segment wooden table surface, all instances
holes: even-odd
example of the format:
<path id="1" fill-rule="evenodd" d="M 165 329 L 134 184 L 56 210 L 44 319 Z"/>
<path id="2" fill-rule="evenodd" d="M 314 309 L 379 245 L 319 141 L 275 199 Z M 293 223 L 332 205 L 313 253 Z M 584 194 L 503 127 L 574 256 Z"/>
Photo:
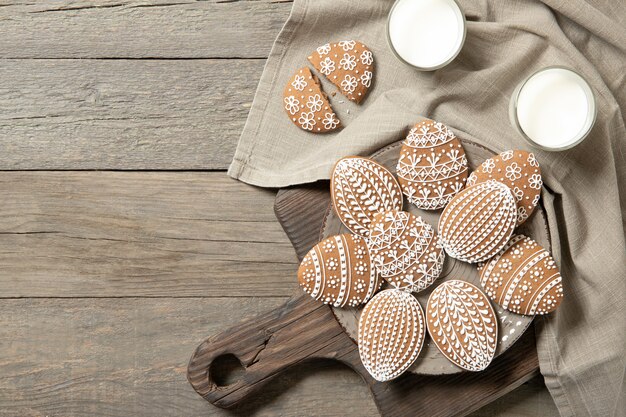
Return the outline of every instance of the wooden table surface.
<path id="1" fill-rule="evenodd" d="M 310 364 L 280 377 L 244 408 L 231 413 L 212 407 L 198 396 L 185 379 L 186 363 L 196 345 L 207 336 L 237 323 L 241 318 L 277 307 L 296 291 L 297 259 L 272 210 L 275 190 L 258 189 L 230 179 L 224 172 L 231 159 L 271 45 L 289 13 L 290 1 L 96 0 L 2 0 L 0 7 L 0 274 L 0 416 L 88 416 L 329 415 L 378 415 L 365 387 L 352 371 L 332 363 Z M 539 377 L 478 412 L 475 416 L 513 416 L 556 415 L 556 410 Z"/>

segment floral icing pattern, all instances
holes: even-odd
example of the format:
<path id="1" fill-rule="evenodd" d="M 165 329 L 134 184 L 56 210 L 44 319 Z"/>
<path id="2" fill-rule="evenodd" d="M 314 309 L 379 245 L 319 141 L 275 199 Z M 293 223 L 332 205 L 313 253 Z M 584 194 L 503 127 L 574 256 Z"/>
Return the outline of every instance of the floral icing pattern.
<path id="1" fill-rule="evenodd" d="M 374 58 L 372 52 L 363 43 L 352 40 L 346 40 L 335 43 L 329 43 L 317 48 L 308 58 L 315 68 L 340 90 L 338 91 L 352 101 L 359 103 L 364 99 L 372 84 L 374 64 Z"/>
<path id="2" fill-rule="evenodd" d="M 539 198 L 543 183 L 539 164 L 533 153 L 521 150 L 508 150 L 492 158 L 485 160 L 469 177 L 467 181 L 468 186 L 484 182 L 493 179 L 503 183 L 509 187 L 514 193 L 518 207 L 518 226 L 526 221 L 536 208 Z"/>
<path id="3" fill-rule="evenodd" d="M 327 97 L 322 91 L 317 79 L 312 74 L 308 68 L 305 67 L 300 69 L 294 74 L 285 87 L 283 95 L 283 107 L 290 119 L 295 125 L 308 132 L 321 133 L 332 131 L 340 127 L 341 123 L 331 107 Z"/>

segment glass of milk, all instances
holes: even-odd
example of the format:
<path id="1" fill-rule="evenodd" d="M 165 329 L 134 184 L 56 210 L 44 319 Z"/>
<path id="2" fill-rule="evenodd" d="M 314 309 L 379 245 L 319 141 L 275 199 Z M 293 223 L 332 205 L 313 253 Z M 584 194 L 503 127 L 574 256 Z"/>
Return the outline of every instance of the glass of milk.
<path id="1" fill-rule="evenodd" d="M 596 120 L 596 102 L 592 89 L 582 76 L 570 69 L 557 66 L 542 69 L 532 74 L 515 89 L 510 102 L 509 114 L 512 125 L 530 144 L 545 150 L 554 151 L 569 149 L 581 142 L 590 132 Z"/>
<path id="2" fill-rule="evenodd" d="M 458 4 L 455 0 L 396 0 L 389 14 L 387 25 L 387 32 L 389 44 L 395 55 L 402 61 L 420 70 L 429 71 L 443 67 L 452 61 L 459 53 L 464 43 L 466 34 L 466 24 L 465 17 Z"/>

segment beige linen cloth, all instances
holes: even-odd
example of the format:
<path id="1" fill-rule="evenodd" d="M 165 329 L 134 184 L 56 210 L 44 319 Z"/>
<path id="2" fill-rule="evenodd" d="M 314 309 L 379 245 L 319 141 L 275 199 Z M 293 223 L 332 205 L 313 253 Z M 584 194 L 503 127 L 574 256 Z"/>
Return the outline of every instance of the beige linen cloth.
<path id="1" fill-rule="evenodd" d="M 545 184 L 542 200 L 548 214 L 554 252 L 564 278 L 565 298 L 559 310 L 548 317 L 535 320 L 541 371 L 562 416 L 626 416 L 626 256 L 625 229 L 626 208 L 626 131 L 623 120 L 626 109 L 626 2 L 622 0 L 559 0 L 532 1 L 510 0 L 460 0 L 468 22 L 466 43 L 455 61 L 443 69 L 423 74 L 399 62 L 388 48 L 386 37 L 386 17 L 393 2 L 385 0 L 295 0 L 292 13 L 275 43 L 264 72 L 229 174 L 247 183 L 268 187 L 280 187 L 328 178 L 335 160 L 349 154 L 367 155 L 401 138 L 421 114 L 445 123 L 465 136 L 498 151 L 514 148 L 533 150 L 541 163 Z M 582 144 L 568 151 L 551 153 L 532 148 L 515 133 L 508 121 L 508 101 L 515 86 L 533 71 L 548 65 L 565 65 L 581 73 L 593 86 L 598 102 L 598 118 L 592 133 Z M 282 107 L 284 85 L 296 69 L 308 64 L 306 58 L 319 44 L 351 38 L 364 42 L 374 52 L 376 68 L 373 88 L 361 105 L 355 105 L 338 94 L 330 100 L 346 128 L 337 133 L 318 135 L 305 132 L 291 124 Z M 326 92 L 335 90 L 328 82 L 322 82 Z"/>

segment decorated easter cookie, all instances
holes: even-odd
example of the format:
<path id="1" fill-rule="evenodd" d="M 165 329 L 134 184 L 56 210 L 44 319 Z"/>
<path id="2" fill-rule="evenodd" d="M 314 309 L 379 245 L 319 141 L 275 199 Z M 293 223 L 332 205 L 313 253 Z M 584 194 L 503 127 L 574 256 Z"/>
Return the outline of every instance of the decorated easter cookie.
<path id="1" fill-rule="evenodd" d="M 529 315 L 546 314 L 555 310 L 563 299 L 562 279 L 554 260 L 547 251 L 532 239 L 523 235 L 516 235 L 510 241 L 498 254 L 481 268 L 481 284 L 490 298 L 504 308 L 515 313 Z"/>
<path id="2" fill-rule="evenodd" d="M 440 242 L 433 228 L 419 217 L 403 211 L 394 210 L 376 215 L 370 226 L 370 234 L 368 242 L 373 264 L 382 277 L 394 287 L 411 292 L 418 292 L 432 284 L 441 273 L 445 255 Z"/>
<path id="3" fill-rule="evenodd" d="M 343 234 L 330 237 L 322 241 L 312 248 L 303 259 L 298 270 L 298 279 L 303 290 L 314 298 L 335 307 L 354 306 L 367 302 L 380 287 L 381 282 L 371 265 L 369 253 L 364 239 L 360 236 L 349 234 Z"/>
<path id="4" fill-rule="evenodd" d="M 442 244 L 448 255 L 465 262 L 475 263 L 484 261 L 492 257 L 505 246 L 512 234 L 517 223 L 517 210 L 515 200 L 509 188 L 505 185 L 494 180 L 489 181 L 466 188 L 453 198 L 443 211 L 439 221 L 439 231 Z"/>
<path id="5" fill-rule="evenodd" d="M 375 214 L 389 210 L 402 209 L 403 199 L 400 187 L 394 176 L 384 167 L 372 160 L 360 157 L 350 156 L 337 161 L 331 176 L 331 194 L 334 207 L 340 219 L 350 231 L 365 237 L 369 235 L 369 226 Z"/>
<path id="6" fill-rule="evenodd" d="M 522 150 L 509 150 L 489 159 L 485 160 L 469 177 L 467 181 L 468 186 L 494 179 L 508 186 L 511 190 L 516 200 L 518 212 L 517 224 L 519 225 L 525 222 L 534 210 L 538 203 L 542 186 L 542 181 L 541 172 L 538 161 L 533 154 Z"/>
<path id="7" fill-rule="evenodd" d="M 441 123 L 430 120 L 424 120 L 413 127 L 404 141 L 397 167 L 398 178 L 404 194 L 407 196 L 408 200 L 419 208 L 430 210 L 443 208 L 464 186 L 468 175 L 468 165 L 465 152 L 459 140 L 449 128 Z"/>
<path id="8" fill-rule="evenodd" d="M 322 91 L 318 80 L 307 67 L 303 67 L 296 72 L 290 79 L 285 87 L 283 97 L 283 106 L 291 121 L 297 126 L 304 130 L 316 133 L 323 133 L 335 130 L 342 125 L 330 105 L 326 94 Z"/>
<path id="9" fill-rule="evenodd" d="M 486 368 L 494 357 L 497 344 L 497 319 L 494 311 L 487 297 L 475 286 L 467 282 L 458 280 L 451 280 L 443 283 L 433 290 L 429 298 L 426 313 L 426 319 L 429 333 L 436 346 L 448 359 L 461 368 L 471 371 L 480 371 Z"/>
<path id="10" fill-rule="evenodd" d="M 326 77 L 338 88 L 340 92 L 350 100 L 359 103 L 364 99 L 371 85 L 373 76 L 374 66 L 372 52 L 363 44 L 357 41 L 349 40 L 333 43 L 328 43 L 317 48 L 308 58 L 315 68 Z"/>
<path id="11" fill-rule="evenodd" d="M 396 289 L 389 289 L 380 292 L 366 305 L 361 314 L 358 326 L 358 344 L 360 357 L 364 366 L 374 379 L 382 382 L 392 380 L 400 375 L 409 368 L 419 355 L 423 345 L 426 329 L 424 314 L 421 307 L 415 297 L 410 294 Z"/>

